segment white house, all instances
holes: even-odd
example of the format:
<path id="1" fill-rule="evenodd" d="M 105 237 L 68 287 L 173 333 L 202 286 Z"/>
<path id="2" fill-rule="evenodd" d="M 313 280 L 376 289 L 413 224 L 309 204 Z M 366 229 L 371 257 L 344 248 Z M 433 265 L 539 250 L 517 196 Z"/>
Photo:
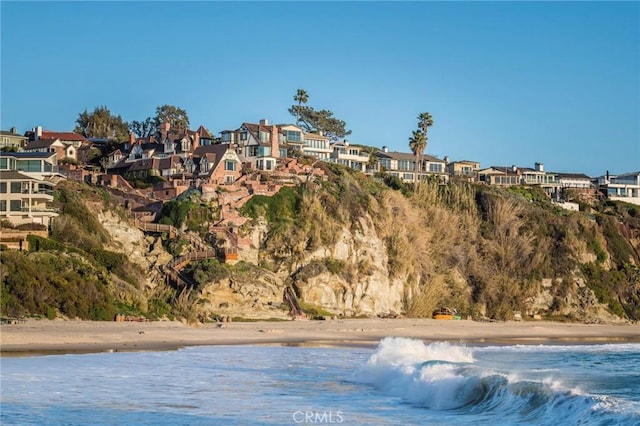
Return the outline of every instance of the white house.
<path id="1" fill-rule="evenodd" d="M 640 171 L 639 171 L 615 175 L 606 175 L 598 178 L 598 186 L 601 192 L 610 199 L 640 205 Z"/>

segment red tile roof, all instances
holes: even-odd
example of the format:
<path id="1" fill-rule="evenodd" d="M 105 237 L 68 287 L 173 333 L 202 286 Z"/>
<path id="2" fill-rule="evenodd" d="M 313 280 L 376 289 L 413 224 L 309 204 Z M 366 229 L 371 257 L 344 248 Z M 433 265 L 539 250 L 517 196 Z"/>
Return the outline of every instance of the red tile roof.
<path id="1" fill-rule="evenodd" d="M 85 137 L 79 134 L 72 132 L 56 132 L 47 130 L 42 132 L 41 139 L 59 139 L 62 141 L 80 141 L 84 142 L 87 141 Z"/>

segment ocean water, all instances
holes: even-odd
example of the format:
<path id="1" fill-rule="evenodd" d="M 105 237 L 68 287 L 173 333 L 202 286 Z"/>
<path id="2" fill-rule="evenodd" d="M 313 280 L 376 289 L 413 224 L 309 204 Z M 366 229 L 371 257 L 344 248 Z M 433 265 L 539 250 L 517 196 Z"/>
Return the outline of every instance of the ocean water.
<path id="1" fill-rule="evenodd" d="M 190 347 L 176 351 L 99 353 L 0 358 L 0 425 L 263 425 L 328 424 L 377 425 L 640 425 L 640 344 L 619 344 L 552 346 L 468 346 L 438 342 L 429 344 L 406 338 L 386 338 L 375 348 L 346 348 L 267 346 L 224 346 Z"/>

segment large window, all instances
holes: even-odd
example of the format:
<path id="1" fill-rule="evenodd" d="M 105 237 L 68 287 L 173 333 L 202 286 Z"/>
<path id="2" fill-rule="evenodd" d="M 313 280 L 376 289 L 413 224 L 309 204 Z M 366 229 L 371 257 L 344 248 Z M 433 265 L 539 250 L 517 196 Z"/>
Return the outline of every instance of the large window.
<path id="1" fill-rule="evenodd" d="M 290 142 L 300 142 L 301 140 L 301 132 L 297 131 L 287 130 L 285 132 L 287 141 Z"/>
<path id="2" fill-rule="evenodd" d="M 398 160 L 398 170 L 414 170 L 415 162 L 411 160 Z"/>
<path id="3" fill-rule="evenodd" d="M 0 200 L 0 212 L 6 212 L 7 204 L 6 205 L 6 200 Z"/>
<path id="4" fill-rule="evenodd" d="M 10 203 L 10 211 L 17 212 L 22 211 L 22 204 L 21 200 L 11 200 Z"/>
<path id="5" fill-rule="evenodd" d="M 29 172 L 40 172 L 41 170 L 41 161 L 39 160 L 18 160 L 17 169 L 22 171 Z"/>
<path id="6" fill-rule="evenodd" d="M 429 172 L 436 173 L 442 173 L 443 169 L 443 165 L 439 163 L 429 163 Z"/>
<path id="7" fill-rule="evenodd" d="M 0 193 L 7 193 L 7 186 L 6 182 L 0 182 Z"/>
<path id="8" fill-rule="evenodd" d="M 236 162 L 234 161 L 225 161 L 225 170 L 228 171 L 235 171 L 236 169 Z"/>
<path id="9" fill-rule="evenodd" d="M 10 192 L 13 193 L 21 193 L 21 186 L 20 182 L 11 182 L 10 187 Z"/>

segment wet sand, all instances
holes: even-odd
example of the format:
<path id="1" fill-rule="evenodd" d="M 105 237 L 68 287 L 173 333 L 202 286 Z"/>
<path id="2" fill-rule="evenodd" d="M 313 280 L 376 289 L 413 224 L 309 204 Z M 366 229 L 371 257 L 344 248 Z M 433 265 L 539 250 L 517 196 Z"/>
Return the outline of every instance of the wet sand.
<path id="1" fill-rule="evenodd" d="M 443 321 L 428 319 L 351 319 L 320 321 L 238 322 L 192 326 L 177 322 L 103 322 L 30 319 L 21 324 L 0 325 L 0 351 L 2 356 L 32 355 L 56 353 L 151 350 L 171 350 L 186 346 L 202 345 L 277 344 L 283 345 L 374 346 L 384 337 L 403 337 L 419 339 L 426 342 L 443 341 L 471 344 L 554 344 L 628 342 L 640 342 L 640 325 L 608 325 L 561 323 L 539 321 L 505 322 Z"/>

